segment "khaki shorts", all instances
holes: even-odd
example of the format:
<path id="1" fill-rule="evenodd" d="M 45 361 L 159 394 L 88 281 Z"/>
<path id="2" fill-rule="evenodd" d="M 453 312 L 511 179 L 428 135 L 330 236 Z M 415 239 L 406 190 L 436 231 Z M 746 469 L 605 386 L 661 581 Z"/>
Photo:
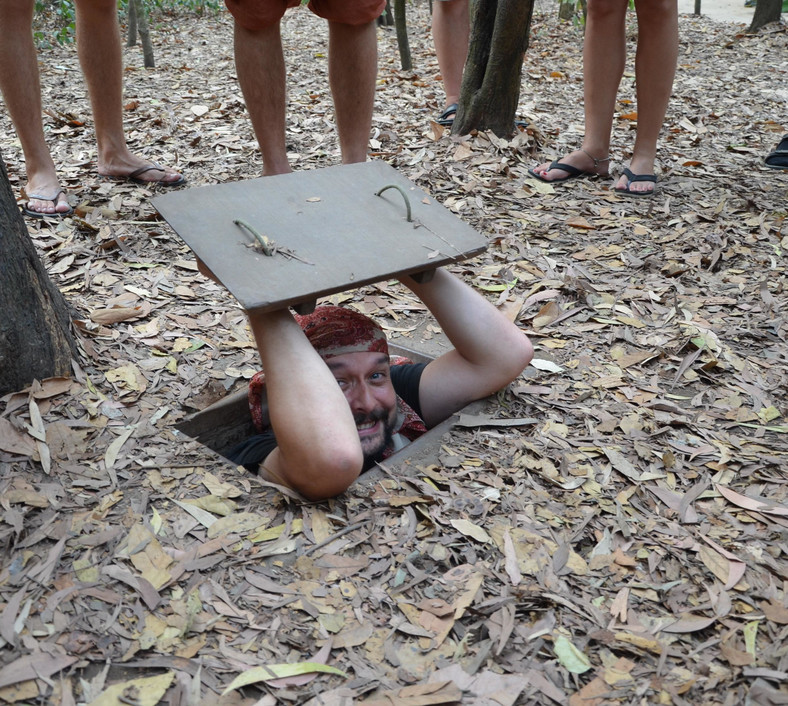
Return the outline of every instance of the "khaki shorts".
<path id="1" fill-rule="evenodd" d="M 377 18 L 383 11 L 386 4 L 385 0 L 309 0 L 308 7 L 314 14 L 329 21 L 355 26 L 369 23 Z M 278 22 L 284 14 L 287 8 L 299 6 L 301 0 L 225 0 L 225 4 L 237 23 L 243 28 L 254 31 L 262 29 Z"/>

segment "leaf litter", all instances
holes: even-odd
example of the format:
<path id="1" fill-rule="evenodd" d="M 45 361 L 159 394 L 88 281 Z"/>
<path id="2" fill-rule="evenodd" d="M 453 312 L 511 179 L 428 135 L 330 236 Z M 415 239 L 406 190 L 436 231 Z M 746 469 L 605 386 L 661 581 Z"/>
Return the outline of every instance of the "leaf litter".
<path id="1" fill-rule="evenodd" d="M 0 699 L 7 703 L 247 704 L 308 703 L 694 704 L 785 703 L 788 674 L 788 530 L 785 313 L 786 177 L 761 163 L 785 130 L 786 31 L 776 26 L 750 37 L 741 26 L 682 15 L 679 67 L 659 154 L 659 196 L 626 203 L 600 180 L 552 187 L 525 177 L 529 166 L 579 145 L 583 125 L 581 35 L 546 6 L 535 14 L 518 113 L 530 122 L 509 141 L 484 132 L 455 139 L 432 120 L 443 106 L 426 5 L 407 8 L 414 71 L 401 72 L 394 32 L 382 29 L 372 153 L 390 162 L 490 239 L 487 253 L 454 269 L 483 291 L 533 338 L 538 362 L 507 390 L 445 434 L 431 452 L 375 472 L 335 500 L 311 505 L 230 464 L 173 429 L 178 419 L 244 387 L 259 363 L 243 314 L 227 293 L 199 275 L 190 252 L 156 215 L 148 200 L 154 189 L 102 181 L 96 176 L 90 113 L 73 45 L 41 51 L 48 136 L 64 184 L 79 203 L 74 219 L 28 225 L 39 254 L 75 310 L 84 354 L 71 379 L 43 380 L 0 402 L 0 542 Z M 192 186 L 260 176 L 260 160 L 233 71 L 231 22 L 222 14 L 155 20 L 157 70 L 144 71 L 136 49 L 127 49 L 125 123 L 132 148 L 185 171 Z M 288 150 L 295 169 L 339 163 L 327 80 L 324 24 L 301 11 L 288 15 L 283 30 L 289 69 Z M 380 318 L 394 342 L 440 341 L 421 304 L 393 282 L 335 295 L 332 299 Z M 634 95 L 631 66 L 622 85 L 612 144 L 616 174 L 632 143 Z M 2 115 L 4 159 L 17 194 L 24 182 L 21 153 L 6 115 Z"/>

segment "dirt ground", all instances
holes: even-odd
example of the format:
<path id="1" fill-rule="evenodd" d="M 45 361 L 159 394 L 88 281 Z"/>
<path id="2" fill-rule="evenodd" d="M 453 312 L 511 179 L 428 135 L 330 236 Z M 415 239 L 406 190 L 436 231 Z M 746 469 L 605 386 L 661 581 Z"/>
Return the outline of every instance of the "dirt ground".
<path id="1" fill-rule="evenodd" d="M 43 381 L 0 400 L 0 700 L 23 704 L 441 704 L 779 704 L 788 699 L 788 471 L 786 276 L 788 173 L 767 169 L 762 160 L 787 130 L 788 34 L 781 24 L 750 37 L 741 25 L 682 15 L 679 68 L 659 150 L 659 192 L 653 199 L 627 200 L 612 192 L 612 179 L 546 185 L 527 177 L 528 167 L 578 146 L 583 133 L 581 35 L 577 25 L 559 23 L 551 6 L 534 17 L 517 115 L 529 124 L 509 140 L 485 133 L 453 138 L 432 121 L 443 106 L 425 3 L 409 6 L 409 34 L 415 69 L 402 72 L 393 30 L 379 29 L 379 75 L 370 149 L 487 238 L 487 252 L 452 269 L 503 308 L 535 343 L 536 360 L 514 384 L 446 431 L 428 453 L 385 465 L 332 502 L 308 503 L 223 460 L 174 430 L 186 415 L 243 388 L 260 364 L 242 312 L 225 290 L 198 274 L 193 256 L 149 203 L 160 191 L 98 178 L 90 112 L 73 45 L 40 50 L 49 143 L 77 213 L 59 222 L 28 221 L 30 238 L 74 311 L 82 354 L 71 378 Z M 139 47 L 126 50 L 124 123 L 133 149 L 184 171 L 190 188 L 259 177 L 262 165 L 233 70 L 231 22 L 224 14 L 151 16 L 158 67 L 144 70 Z M 300 9 L 282 24 L 289 71 L 288 148 L 294 169 L 314 169 L 339 163 L 326 70 L 325 26 Z M 432 345 L 439 334 L 415 300 L 393 281 L 335 295 L 332 299 L 377 317 L 395 343 Z M 632 63 L 621 84 L 613 135 L 613 174 L 625 165 L 637 126 Z M 24 162 L 10 122 L 0 113 L 0 149 L 16 194 L 24 185 Z"/>
<path id="2" fill-rule="evenodd" d="M 740 23 L 749 25 L 752 20 L 754 7 L 746 7 L 743 0 L 702 0 L 701 5 L 701 15 L 718 22 L 729 22 Z M 694 14 L 695 10 L 695 0 L 679 0 L 678 5 L 680 14 Z"/>

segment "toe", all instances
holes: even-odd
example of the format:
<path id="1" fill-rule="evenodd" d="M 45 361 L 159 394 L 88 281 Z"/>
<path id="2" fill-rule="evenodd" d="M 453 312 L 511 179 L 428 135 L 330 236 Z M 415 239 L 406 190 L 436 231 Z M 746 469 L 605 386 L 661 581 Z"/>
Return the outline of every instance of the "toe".
<path id="1" fill-rule="evenodd" d="M 52 213 L 54 210 L 54 204 L 51 202 L 38 199 L 30 199 L 27 204 L 27 209 L 33 212 L 38 213 Z"/>
<path id="2" fill-rule="evenodd" d="M 151 164 L 154 168 L 142 173 L 138 178 L 143 181 L 154 183 L 172 183 L 177 182 L 182 179 L 182 175 L 170 168 Z"/>
<path id="3" fill-rule="evenodd" d="M 563 180 L 569 173 L 559 168 L 555 168 L 548 170 L 545 174 L 546 179 L 549 181 Z"/>
<path id="4" fill-rule="evenodd" d="M 615 187 L 617 191 L 626 191 L 630 193 L 635 193 L 639 194 L 644 193 L 650 193 L 654 191 L 654 183 L 650 181 L 634 181 L 630 182 L 626 175 L 622 175 Z"/>
<path id="5" fill-rule="evenodd" d="M 181 174 L 171 169 L 167 168 L 165 171 L 165 174 L 162 181 L 169 183 L 175 182 L 180 180 L 183 178 Z"/>
<path id="6" fill-rule="evenodd" d="M 546 181 L 554 181 L 564 179 L 569 173 L 559 167 L 552 166 L 553 162 L 541 164 L 534 168 L 534 172 Z"/>
<path id="7" fill-rule="evenodd" d="M 65 213 L 71 209 L 66 199 L 65 194 L 61 193 L 54 199 L 44 199 L 32 198 L 27 202 L 26 207 L 29 211 L 36 213 L 45 214 Z"/>
<path id="8" fill-rule="evenodd" d="M 533 172 L 541 177 L 545 177 L 549 169 L 549 163 L 542 163 L 533 168 Z"/>
<path id="9" fill-rule="evenodd" d="M 27 199 L 25 207 L 29 212 L 44 214 L 62 213 L 70 210 L 65 191 L 61 189 L 59 183 L 55 180 L 44 179 L 44 180 L 30 180 L 23 189 L 21 194 Z"/>

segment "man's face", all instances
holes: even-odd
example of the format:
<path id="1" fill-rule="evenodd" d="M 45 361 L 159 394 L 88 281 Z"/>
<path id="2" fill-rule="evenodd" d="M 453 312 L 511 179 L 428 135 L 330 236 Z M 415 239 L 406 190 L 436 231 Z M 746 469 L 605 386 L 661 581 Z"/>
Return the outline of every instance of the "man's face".
<path id="1" fill-rule="evenodd" d="M 355 352 L 329 358 L 326 362 L 340 386 L 347 400 L 356 423 L 363 452 L 366 461 L 377 460 L 391 440 L 397 416 L 396 394 L 391 383 L 389 357 L 382 353 Z"/>

